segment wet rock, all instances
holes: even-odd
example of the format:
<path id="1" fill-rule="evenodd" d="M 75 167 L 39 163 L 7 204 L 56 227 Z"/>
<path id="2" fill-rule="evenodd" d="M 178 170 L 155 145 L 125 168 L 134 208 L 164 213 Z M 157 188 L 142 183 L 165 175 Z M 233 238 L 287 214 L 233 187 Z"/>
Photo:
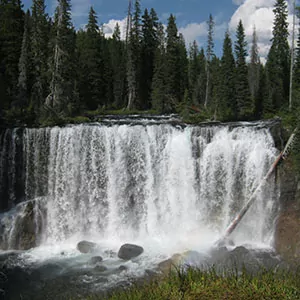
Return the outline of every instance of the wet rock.
<path id="1" fill-rule="evenodd" d="M 127 268 L 129 267 L 123 265 L 119 266 L 118 270 L 121 271 L 125 271 L 129 269 Z"/>
<path id="2" fill-rule="evenodd" d="M 103 258 L 100 256 L 96 256 L 92 257 L 89 261 L 89 264 L 93 264 L 92 265 L 99 263 L 103 261 Z"/>
<path id="3" fill-rule="evenodd" d="M 183 258 L 182 254 L 174 254 L 172 257 L 163 261 L 158 264 L 158 268 L 161 272 L 166 273 L 170 272 L 171 269 L 175 268 L 181 263 Z"/>
<path id="4" fill-rule="evenodd" d="M 97 265 L 93 270 L 97 272 L 101 272 L 101 273 L 106 271 L 107 270 L 109 269 L 105 266 L 103 265 Z"/>
<path id="5" fill-rule="evenodd" d="M 203 254 L 196 251 L 191 251 L 193 250 L 184 252 L 183 256 L 183 260 L 182 258 L 184 264 L 193 266 L 195 265 L 199 266 L 207 263 L 208 259 L 208 256 Z"/>
<path id="6" fill-rule="evenodd" d="M 92 242 L 86 241 L 80 241 L 77 245 L 77 249 L 82 253 L 90 253 L 94 252 L 96 247 L 97 247 L 97 244 Z"/>
<path id="7" fill-rule="evenodd" d="M 130 259 L 138 256 L 143 253 L 144 249 L 140 246 L 132 244 L 126 244 L 122 245 L 118 252 L 118 257 L 125 260 L 130 260 Z"/>

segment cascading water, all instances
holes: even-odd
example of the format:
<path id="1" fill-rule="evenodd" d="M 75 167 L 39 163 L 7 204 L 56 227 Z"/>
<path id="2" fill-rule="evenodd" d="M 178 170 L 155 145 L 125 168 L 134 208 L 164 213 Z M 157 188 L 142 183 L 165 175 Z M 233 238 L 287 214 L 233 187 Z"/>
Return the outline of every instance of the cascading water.
<path id="1" fill-rule="evenodd" d="M 119 244 L 129 241 L 158 246 L 160 251 L 172 252 L 211 245 L 224 231 L 226 227 L 245 203 L 268 170 L 277 152 L 271 135 L 266 128 L 242 126 L 230 129 L 228 126 L 184 127 L 156 123 L 149 125 L 107 125 L 95 124 L 39 129 L 27 129 L 23 131 L 22 165 L 24 172 L 24 192 L 27 201 L 39 202 L 34 217 L 36 234 L 35 241 L 41 245 L 58 245 L 67 241 L 76 245 L 79 240 L 89 238 L 93 240 Z M 273 229 L 277 195 L 274 184 L 270 183 L 264 189 L 233 236 L 235 243 L 239 244 L 246 243 L 272 245 Z M 13 159 L 16 140 L 14 133 L 8 130 L 1 135 L 0 170 L 1 180 L 3 180 L 5 170 L 9 169 L 9 191 L 14 185 L 14 171 L 16 163 Z M 15 244 L 11 242 L 11 231 L 16 231 L 16 218 L 9 218 L 6 214 L 4 226 L 6 234 L 2 243 L 6 249 Z M 9 204 L 18 202 L 13 192 L 2 193 Z M 11 152 L 8 168 L 5 158 Z M 7 135 L 11 136 L 8 146 Z M 0 189 L 4 191 L 3 182 Z"/>

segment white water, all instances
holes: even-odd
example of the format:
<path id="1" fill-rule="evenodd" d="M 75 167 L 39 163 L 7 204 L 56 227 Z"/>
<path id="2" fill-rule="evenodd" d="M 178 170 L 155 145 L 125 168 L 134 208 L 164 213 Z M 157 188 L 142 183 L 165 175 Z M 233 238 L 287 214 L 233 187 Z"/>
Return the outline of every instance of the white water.
<path id="1" fill-rule="evenodd" d="M 62 251 L 71 256 L 77 255 L 76 244 L 82 239 L 98 242 L 102 251 L 109 249 L 117 250 L 124 242 L 132 242 L 142 245 L 145 250 L 144 257 L 157 257 L 187 250 L 204 250 L 211 246 L 222 234 L 228 225 L 249 198 L 252 192 L 267 172 L 277 153 L 273 140 L 268 130 L 251 127 L 238 127 L 231 130 L 227 127 L 213 127 L 201 128 L 187 127 L 183 129 L 166 124 L 146 126 L 138 125 L 122 125 L 104 126 L 94 124 L 49 129 L 27 129 L 24 133 L 24 150 L 26 170 L 26 190 L 27 200 L 42 197 L 46 213 L 44 217 L 40 247 L 31 252 L 34 259 L 44 259 L 54 256 L 59 256 Z M 259 196 L 232 237 L 236 245 L 246 243 L 251 245 L 272 246 L 277 194 L 272 181 Z"/>

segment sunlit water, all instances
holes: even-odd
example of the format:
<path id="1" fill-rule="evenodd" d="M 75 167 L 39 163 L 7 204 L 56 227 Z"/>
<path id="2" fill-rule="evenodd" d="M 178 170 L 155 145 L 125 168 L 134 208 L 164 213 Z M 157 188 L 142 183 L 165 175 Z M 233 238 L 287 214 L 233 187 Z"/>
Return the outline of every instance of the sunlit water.
<path id="1" fill-rule="evenodd" d="M 95 124 L 39 129 L 25 129 L 22 135 L 25 178 L 25 200 L 35 200 L 36 224 L 39 246 L 23 254 L 24 260 L 28 265 L 56 260 L 66 267 L 90 268 L 87 262 L 91 255 L 79 253 L 75 246 L 80 240 L 95 241 L 99 246 L 93 255 L 102 255 L 107 268 L 114 268 L 122 264 L 129 266 L 126 275 L 142 275 L 145 269 L 153 268 L 157 263 L 175 253 L 181 253 L 187 250 L 195 250 L 205 253 L 223 233 L 232 220 L 243 206 L 266 173 L 278 153 L 268 129 L 257 126 L 241 126 L 231 129 L 227 126 L 183 127 L 156 123 L 149 125 L 107 125 Z M 277 206 L 277 193 L 272 180 L 264 188 L 231 238 L 235 245 L 246 244 L 252 247 L 272 247 L 274 223 Z M 16 215 L 23 212 L 21 203 L 15 215 L 11 212 L 2 214 L 1 223 L 4 227 L 3 242 L 7 248 L 13 248 L 17 232 Z M 117 252 L 123 243 L 133 243 L 143 246 L 145 251 L 138 259 L 124 263 L 116 257 L 109 257 L 108 251 Z M 6 131 L 0 139 L 3 145 L 0 159 L 5 159 L 5 152 L 14 149 L 14 137 L 7 146 Z M 11 185 L 15 182 L 15 165 L 12 152 L 12 161 L 8 167 Z M 9 202 L 14 202 L 16 197 L 12 188 Z M 119 275 L 112 275 L 111 280 L 119 280 Z M 9 134 L 15 134 L 13 129 Z"/>

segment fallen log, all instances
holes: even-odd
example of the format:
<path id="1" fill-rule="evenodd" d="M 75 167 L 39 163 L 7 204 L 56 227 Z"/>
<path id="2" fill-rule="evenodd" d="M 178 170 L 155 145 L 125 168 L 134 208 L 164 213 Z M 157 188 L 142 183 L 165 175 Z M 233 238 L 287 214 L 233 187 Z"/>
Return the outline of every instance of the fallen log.
<path id="1" fill-rule="evenodd" d="M 282 160 L 286 159 L 291 150 L 296 137 L 296 133 L 298 129 L 297 127 L 293 132 L 288 141 L 284 149 L 277 157 L 273 163 L 269 170 L 255 190 L 248 201 L 235 218 L 230 224 L 227 228 L 224 235 L 221 239 L 218 240 L 216 244 L 220 244 L 226 240 L 235 229 L 241 221 L 251 206 L 254 202 L 256 198 L 257 193 L 259 192 L 268 180 L 278 165 Z"/>

